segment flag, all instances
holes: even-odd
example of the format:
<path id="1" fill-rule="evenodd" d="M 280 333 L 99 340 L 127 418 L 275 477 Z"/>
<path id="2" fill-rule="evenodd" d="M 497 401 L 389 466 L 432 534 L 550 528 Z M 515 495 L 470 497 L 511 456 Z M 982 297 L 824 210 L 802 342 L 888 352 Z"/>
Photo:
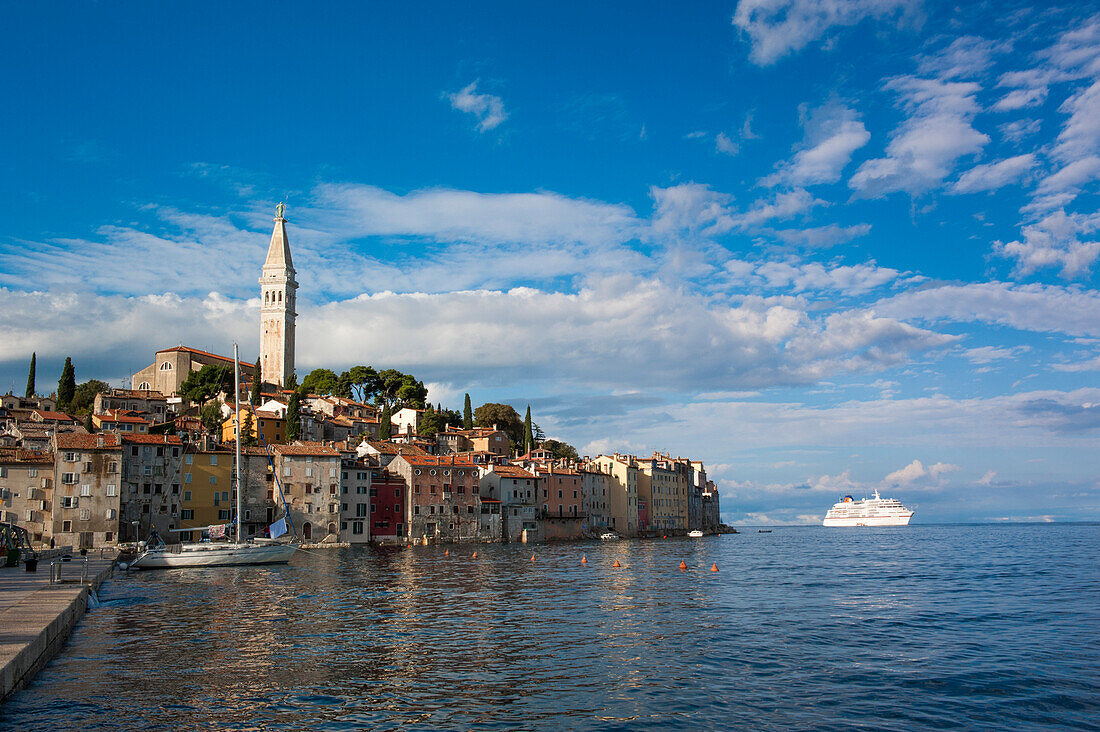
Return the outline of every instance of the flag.
<path id="1" fill-rule="evenodd" d="M 211 539 L 222 538 L 227 535 L 227 529 L 225 524 L 220 525 L 213 525 L 208 528 L 208 535 Z"/>
<path id="2" fill-rule="evenodd" d="M 271 538 L 274 539 L 287 533 L 288 529 L 286 518 L 285 517 L 270 525 L 268 530 Z"/>

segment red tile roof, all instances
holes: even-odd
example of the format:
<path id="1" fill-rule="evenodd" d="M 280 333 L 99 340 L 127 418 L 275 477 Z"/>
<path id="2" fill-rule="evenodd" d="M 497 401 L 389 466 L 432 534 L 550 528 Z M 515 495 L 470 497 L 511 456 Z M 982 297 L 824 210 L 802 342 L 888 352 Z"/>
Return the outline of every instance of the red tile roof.
<path id="1" fill-rule="evenodd" d="M 514 478 L 535 479 L 535 475 L 520 467 L 509 465 L 494 465 L 492 472 L 502 477 Z"/>
<path id="2" fill-rule="evenodd" d="M 428 455 L 428 453 L 415 445 L 407 444 L 399 444 L 387 441 L 375 441 L 371 440 L 365 442 L 381 454 L 388 455 Z"/>
<path id="3" fill-rule="evenodd" d="M 42 419 L 46 421 L 78 421 L 66 413 L 53 411 L 39 410 L 33 410 L 33 414 L 37 415 Z"/>
<path id="4" fill-rule="evenodd" d="M 403 459 L 411 465 L 415 466 L 446 467 L 476 468 L 477 467 L 473 462 L 460 458 L 456 458 L 452 456 L 440 456 L 400 454 L 397 459 Z"/>
<path id="5" fill-rule="evenodd" d="M 130 410 L 109 410 L 103 414 L 95 416 L 102 422 L 110 422 L 140 424 L 150 424 L 150 421 L 137 416 Z"/>
<path id="6" fill-rule="evenodd" d="M 17 447 L 11 448 L 0 448 L 0 463 L 7 464 L 21 463 L 38 464 L 53 464 L 54 458 L 52 453 L 33 450 Z"/>
<path id="7" fill-rule="evenodd" d="M 123 442 L 130 444 L 148 444 L 171 445 L 181 445 L 182 441 L 180 437 L 176 435 L 155 435 L 141 434 L 129 435 L 122 435 Z"/>
<path id="8" fill-rule="evenodd" d="M 120 437 L 115 434 L 93 434 L 69 432 L 57 433 L 57 441 L 58 449 L 88 450 L 97 449 L 117 449 L 120 445 Z M 103 444 L 101 448 L 99 444 L 101 440 Z"/>
<path id="9" fill-rule="evenodd" d="M 233 359 L 231 358 L 193 348 L 182 346 L 160 349 L 155 353 L 178 352 L 186 352 L 225 361 L 229 363 L 233 363 Z M 242 371 L 254 369 L 254 363 L 245 359 L 240 359 L 240 366 Z"/>
<path id="10" fill-rule="evenodd" d="M 281 444 L 273 445 L 272 449 L 281 455 L 302 456 L 339 457 L 341 453 L 334 448 L 322 444 L 318 442 L 304 442 L 300 444 L 289 444 L 285 445 Z"/>

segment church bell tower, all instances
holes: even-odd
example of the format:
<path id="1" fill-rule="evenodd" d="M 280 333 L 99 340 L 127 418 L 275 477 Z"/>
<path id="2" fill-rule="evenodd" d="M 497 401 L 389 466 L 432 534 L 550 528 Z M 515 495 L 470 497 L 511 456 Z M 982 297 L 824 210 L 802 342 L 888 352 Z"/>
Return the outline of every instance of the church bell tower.
<path id="1" fill-rule="evenodd" d="M 275 225 L 260 279 L 262 307 L 261 312 L 261 338 L 260 357 L 262 381 L 284 387 L 294 370 L 295 334 L 295 303 L 297 286 L 286 230 L 285 205 L 281 202 L 276 209 Z"/>

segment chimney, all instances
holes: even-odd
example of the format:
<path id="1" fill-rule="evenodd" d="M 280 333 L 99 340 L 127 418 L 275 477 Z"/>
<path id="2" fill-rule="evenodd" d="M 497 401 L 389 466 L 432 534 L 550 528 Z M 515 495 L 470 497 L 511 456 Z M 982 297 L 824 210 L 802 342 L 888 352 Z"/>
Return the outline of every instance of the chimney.
<path id="1" fill-rule="evenodd" d="M 102 449 L 105 445 L 104 439 L 102 435 L 98 435 L 100 436 L 97 436 L 97 447 Z"/>

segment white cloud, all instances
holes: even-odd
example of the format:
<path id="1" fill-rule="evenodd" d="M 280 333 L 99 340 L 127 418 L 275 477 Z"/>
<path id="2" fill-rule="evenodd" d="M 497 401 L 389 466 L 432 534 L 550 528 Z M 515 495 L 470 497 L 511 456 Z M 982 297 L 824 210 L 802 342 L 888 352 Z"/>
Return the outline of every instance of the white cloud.
<path id="1" fill-rule="evenodd" d="M 1070 363 L 1058 363 L 1052 364 L 1051 368 L 1056 371 L 1065 372 L 1069 372 L 1100 371 L 1100 356 L 1084 361 Z"/>
<path id="2" fill-rule="evenodd" d="M 987 486 L 992 485 L 993 481 L 996 479 L 997 475 L 996 471 L 990 470 L 982 475 L 978 480 L 977 483 L 981 485 Z"/>
<path id="3" fill-rule="evenodd" d="M 884 480 L 885 484 L 909 486 L 918 482 L 931 482 L 938 481 L 945 473 L 958 470 L 960 466 L 938 462 L 926 468 L 919 460 L 913 460 L 910 464 L 885 476 Z"/>
<path id="4" fill-rule="evenodd" d="M 732 23 L 749 36 L 752 43 L 750 58 L 757 65 L 768 65 L 791 52 L 799 51 L 807 45 L 824 37 L 831 28 L 837 26 L 854 26 L 866 18 L 891 19 L 900 24 L 913 18 L 913 10 L 919 4 L 911 0 L 739 0 Z"/>
<path id="5" fill-rule="evenodd" d="M 1010 92 L 997 101 L 993 108 L 997 111 L 1013 111 L 1039 105 L 1045 101 L 1048 91 L 1046 87 L 1017 89 Z"/>
<path id="6" fill-rule="evenodd" d="M 992 64 L 994 55 L 1008 50 L 1010 44 L 993 42 L 976 36 L 961 36 L 956 38 L 944 49 L 919 59 L 918 69 L 921 74 L 935 76 L 942 79 L 965 78 L 974 78 L 982 75 Z"/>
<path id="7" fill-rule="evenodd" d="M 1100 240 L 1081 240 L 1082 236 L 1090 235 L 1100 229 L 1100 214 L 1085 215 L 1079 214 L 1068 214 L 1060 210 L 1046 216 L 1038 222 L 1023 227 L 1021 240 L 1004 243 L 996 241 L 992 250 L 998 255 L 1015 260 L 1015 273 L 1019 276 L 1025 276 L 1045 267 L 1061 267 L 1060 274 L 1067 279 L 1088 273 L 1093 263 L 1100 254 Z"/>
<path id="8" fill-rule="evenodd" d="M 890 80 L 885 87 L 897 92 L 908 117 L 894 132 L 886 149 L 886 157 L 865 161 L 848 182 L 850 187 L 862 195 L 875 197 L 898 191 L 920 193 L 938 186 L 951 172 L 960 158 L 977 153 L 989 142 L 989 137 L 975 129 L 971 123 L 979 108 L 975 100 L 979 85 L 969 82 L 951 82 L 905 76 Z"/>
<path id="9" fill-rule="evenodd" d="M 832 224 L 826 226 L 797 229 L 767 230 L 763 232 L 788 244 L 813 249 L 823 249 L 832 247 L 867 235 L 871 230 L 871 224 L 860 224 L 844 227 Z"/>
<path id="10" fill-rule="evenodd" d="M 802 125 L 805 132 L 803 141 L 791 160 L 781 165 L 777 172 L 760 181 L 764 185 L 772 186 L 784 183 L 799 186 L 836 182 L 855 151 L 867 144 L 871 137 L 855 111 L 837 102 L 833 102 L 810 111 L 802 110 Z"/>
<path id="11" fill-rule="evenodd" d="M 770 261 L 750 263 L 739 260 L 730 260 L 725 266 L 730 275 L 731 281 L 740 286 L 749 286 L 795 292 L 834 291 L 850 296 L 860 295 L 895 281 L 899 274 L 896 270 L 877 266 L 873 263 L 856 265 L 842 265 L 830 266 L 817 262 L 803 262 L 794 259 L 786 261 Z"/>
<path id="12" fill-rule="evenodd" d="M 1016 285 L 1000 282 L 988 282 L 930 287 L 909 291 L 878 302 L 874 306 L 875 311 L 882 315 L 933 322 L 944 320 L 962 322 L 982 322 L 1003 325 L 1023 330 L 1048 333 L 1062 333 L 1081 336 L 1100 336 L 1100 295 L 1097 291 L 1036 284 Z"/>
<path id="13" fill-rule="evenodd" d="M 978 165 L 962 174 L 950 189 L 952 193 L 960 194 L 991 191 L 1016 182 L 1035 166 L 1036 160 L 1034 153 L 1029 153 L 986 164 Z"/>
<path id="14" fill-rule="evenodd" d="M 493 130 L 509 118 L 501 98 L 490 94 L 480 94 L 476 91 L 479 80 L 475 80 L 458 92 L 446 95 L 450 102 L 453 109 L 474 115 L 477 119 L 479 131 L 484 133 Z"/>
<path id="15" fill-rule="evenodd" d="M 964 357 L 973 364 L 987 364 L 1001 360 L 1013 359 L 1018 355 L 1030 350 L 1028 346 L 1008 347 L 983 346 L 964 350 L 963 353 Z"/>
<path id="16" fill-rule="evenodd" d="M 721 153 L 732 156 L 737 155 L 740 151 L 740 147 L 738 143 L 734 142 L 724 133 L 719 132 L 716 138 L 716 150 Z"/>
<path id="17" fill-rule="evenodd" d="M 1037 134 L 1041 128 L 1041 124 L 1039 119 L 1028 119 L 1016 120 L 1000 125 L 999 129 L 1003 137 L 1010 142 L 1017 143 L 1021 141 L 1025 138 Z"/>

